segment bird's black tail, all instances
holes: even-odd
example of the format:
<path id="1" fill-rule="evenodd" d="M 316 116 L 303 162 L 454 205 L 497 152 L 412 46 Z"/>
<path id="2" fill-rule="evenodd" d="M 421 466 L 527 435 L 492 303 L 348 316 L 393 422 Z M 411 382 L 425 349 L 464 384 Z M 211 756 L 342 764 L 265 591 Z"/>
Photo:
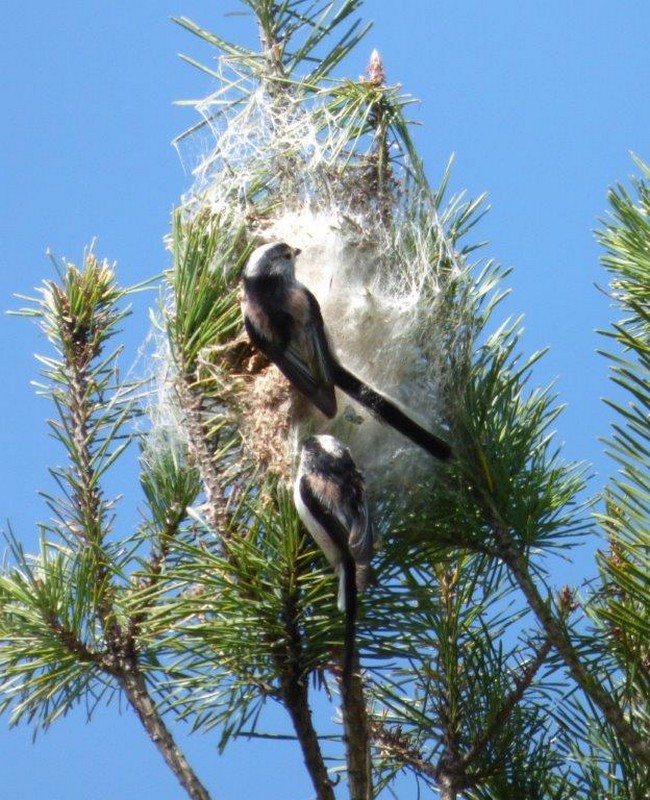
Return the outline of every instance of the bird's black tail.
<path id="1" fill-rule="evenodd" d="M 356 568 L 354 560 L 349 555 L 344 558 L 342 566 L 343 570 L 345 599 L 345 615 L 344 648 L 342 663 L 342 693 L 344 702 L 347 706 L 355 658 L 356 642 L 357 591 L 356 580 Z"/>
<path id="2" fill-rule="evenodd" d="M 422 427 L 407 415 L 394 403 L 367 385 L 342 365 L 337 362 L 332 365 L 333 382 L 344 392 L 368 409 L 371 413 L 422 448 L 430 454 L 443 461 L 451 459 L 453 455 L 451 448 L 446 442 L 428 431 Z"/>

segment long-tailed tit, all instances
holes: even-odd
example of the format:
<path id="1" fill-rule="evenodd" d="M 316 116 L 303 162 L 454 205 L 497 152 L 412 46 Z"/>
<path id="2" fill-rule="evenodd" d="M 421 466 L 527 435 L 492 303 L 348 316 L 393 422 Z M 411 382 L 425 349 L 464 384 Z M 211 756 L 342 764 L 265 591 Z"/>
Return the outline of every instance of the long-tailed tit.
<path id="1" fill-rule="evenodd" d="M 347 448 L 331 435 L 320 435 L 306 439 L 302 447 L 299 466 L 294 486 L 294 502 L 300 518 L 338 575 L 339 583 L 337 604 L 340 610 L 345 612 L 345 644 L 343 664 L 343 685 L 348 689 L 353 668 L 357 599 L 357 592 L 363 591 L 369 581 L 373 539 L 364 481 Z"/>
<path id="2" fill-rule="evenodd" d="M 452 450 L 447 443 L 422 427 L 402 411 L 395 403 L 368 386 L 339 362 L 329 343 L 319 304 L 314 295 L 295 278 L 295 258 L 301 251 L 284 243 L 270 243 L 257 248 L 251 255 L 244 270 L 242 308 L 246 329 L 251 342 L 279 368 L 292 384 L 328 417 L 334 417 L 337 410 L 335 386 L 363 405 L 373 414 L 437 458 L 446 460 L 452 457 Z"/>

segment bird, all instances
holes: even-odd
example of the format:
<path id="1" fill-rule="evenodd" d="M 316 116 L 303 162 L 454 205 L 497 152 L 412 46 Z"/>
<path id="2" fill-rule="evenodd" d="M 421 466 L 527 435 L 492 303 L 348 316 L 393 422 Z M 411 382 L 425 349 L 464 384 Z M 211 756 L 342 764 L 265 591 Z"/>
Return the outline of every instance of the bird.
<path id="1" fill-rule="evenodd" d="M 292 384 L 328 418 L 333 418 L 337 412 L 335 386 L 368 409 L 372 414 L 438 459 L 446 461 L 453 457 L 452 449 L 447 442 L 425 429 L 400 409 L 394 402 L 366 384 L 341 364 L 331 345 L 318 301 L 308 288 L 295 278 L 295 261 L 301 250 L 282 242 L 272 242 L 260 246 L 252 252 L 242 273 L 243 293 L 241 306 L 246 330 L 251 343 L 281 370 Z"/>
<path id="2" fill-rule="evenodd" d="M 364 591 L 371 579 L 371 559 L 373 551 L 373 531 L 368 510 L 367 494 L 364 480 L 354 461 L 348 448 L 332 435 L 322 434 L 309 437 L 303 442 L 294 487 L 294 503 L 299 517 L 339 577 L 337 604 L 339 610 L 345 613 L 345 627 L 343 669 L 343 687 L 349 690 L 354 660 L 357 605 L 357 593 Z"/>

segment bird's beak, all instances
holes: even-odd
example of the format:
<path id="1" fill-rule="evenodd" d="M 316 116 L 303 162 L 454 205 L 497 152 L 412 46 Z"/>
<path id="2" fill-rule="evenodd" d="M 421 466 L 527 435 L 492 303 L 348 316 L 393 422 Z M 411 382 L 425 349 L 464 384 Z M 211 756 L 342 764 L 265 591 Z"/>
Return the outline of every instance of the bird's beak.
<path id="1" fill-rule="evenodd" d="M 293 248 L 293 253 L 294 257 L 299 255 L 302 252 L 300 248 Z"/>

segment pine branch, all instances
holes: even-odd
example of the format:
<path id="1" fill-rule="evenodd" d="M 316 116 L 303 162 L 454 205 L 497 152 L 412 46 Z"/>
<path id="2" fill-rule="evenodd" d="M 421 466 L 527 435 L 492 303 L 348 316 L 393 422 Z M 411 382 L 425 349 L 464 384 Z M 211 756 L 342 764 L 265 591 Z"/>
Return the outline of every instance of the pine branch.
<path id="1" fill-rule="evenodd" d="M 299 677 L 294 669 L 278 664 L 282 668 L 281 685 L 282 700 L 289 714 L 302 752 L 305 765 L 319 800 L 334 800 L 333 784 L 328 775 L 320 748 L 319 740 L 313 721 L 308 698 L 308 686 L 304 675 Z"/>
<path id="2" fill-rule="evenodd" d="M 333 784 L 327 773 L 316 730 L 314 726 L 308 696 L 308 673 L 303 662 L 303 643 L 298 620 L 300 613 L 297 594 L 289 585 L 284 592 L 284 601 L 283 624 L 286 630 L 286 638 L 274 647 L 276 663 L 280 678 L 281 697 L 291 719 L 302 751 L 304 762 L 319 800 L 334 800 Z"/>
<path id="3" fill-rule="evenodd" d="M 206 516 L 213 530 L 220 533 L 224 542 L 229 529 L 227 491 L 231 493 L 246 471 L 236 463 L 239 435 L 226 400 L 235 393 L 232 364 L 227 363 L 228 355 L 224 353 L 217 364 L 209 365 L 206 378 L 201 376 L 205 354 L 230 341 L 241 325 L 236 290 L 236 280 L 248 250 L 240 223 L 230 224 L 207 212 L 186 219 L 180 210 L 174 215 L 172 236 L 174 265 L 168 279 L 173 295 L 173 306 L 164 313 L 175 369 L 172 402 L 176 405 L 187 436 L 190 454 L 200 473 L 206 494 Z"/>
<path id="4" fill-rule="evenodd" d="M 45 621 L 50 630 L 68 652 L 80 663 L 93 664 L 104 668 L 106 665 L 106 653 L 96 652 L 92 650 L 78 637 L 76 632 L 65 625 L 60 621 L 52 609 L 45 609 L 44 612 Z"/>
<path id="5" fill-rule="evenodd" d="M 67 709 L 71 698 L 78 698 L 90 688 L 91 680 L 115 681 L 125 694 L 156 747 L 192 798 L 208 800 L 208 795 L 177 746 L 149 694 L 140 669 L 138 630 L 147 613 L 142 604 L 125 613 L 117 599 L 123 593 L 114 576 L 121 571 L 106 540 L 111 527 L 109 512 L 111 504 L 102 497 L 101 477 L 123 452 L 129 440 L 121 430 L 138 412 L 127 388 L 116 379 L 116 351 L 105 357 L 102 350 L 124 314 L 116 305 L 130 291 L 117 288 L 113 270 L 88 253 L 82 271 L 67 263 L 61 271 L 61 285 L 47 281 L 40 300 L 28 313 L 39 318 L 42 327 L 61 355 L 61 359 L 42 359 L 49 382 L 43 389 L 53 400 L 60 418 L 50 424 L 67 451 L 72 466 L 53 472 L 65 498 L 47 497 L 58 521 L 49 529 L 66 543 L 55 548 L 44 540 L 38 575 L 19 548 L 15 548 L 19 569 L 3 582 L 3 593 L 10 602 L 3 606 L 2 626 L 14 625 L 22 619 L 29 620 L 30 632 L 37 645 L 20 664 L 21 651 L 17 648 L 4 659 L 11 664 L 8 675 L 23 667 L 25 707 L 43 705 L 46 725 L 60 711 L 47 712 L 47 704 L 55 697 L 64 663 L 67 681 L 61 689 Z M 83 627 L 103 638 L 104 651 L 96 652 L 82 640 Z M 172 534 L 185 510 L 185 505 L 169 519 L 166 534 Z M 52 636 L 63 650 L 52 657 Z M 46 646 L 50 653 L 48 660 L 40 660 Z M 35 673 L 44 670 L 37 687 Z"/>
<path id="6" fill-rule="evenodd" d="M 345 682 L 341 680 L 343 722 L 345 734 L 346 755 L 348 780 L 351 800 L 371 800 L 374 796 L 372 781 L 372 764 L 370 746 L 370 731 L 359 658 L 355 651 L 353 670 L 349 688 L 345 686 Z"/>
<path id="7" fill-rule="evenodd" d="M 458 605 L 461 594 L 459 584 L 460 573 L 458 569 L 440 570 L 439 582 L 442 624 L 442 634 L 446 641 L 439 649 L 437 661 L 437 668 L 440 674 L 439 681 L 437 709 L 441 731 L 442 754 L 439 759 L 436 771 L 437 782 L 441 789 L 441 796 L 447 800 L 453 800 L 467 783 L 467 775 L 461 752 L 460 729 L 461 701 L 458 677 L 458 666 L 460 659 L 460 632 L 458 622 Z"/>
<path id="8" fill-rule="evenodd" d="M 103 543 L 106 527 L 104 523 L 105 511 L 92 448 L 96 443 L 96 435 L 91 435 L 92 419 L 96 412 L 91 399 L 96 390 L 94 383 L 94 360 L 101 354 L 101 345 L 107 331 L 104 327 L 110 319 L 110 309 L 104 322 L 102 306 L 94 309 L 92 296 L 84 297 L 84 293 L 105 282 L 105 293 L 110 294 L 109 282 L 113 275 L 98 272 L 96 262 L 91 258 L 87 260 L 85 272 L 77 276 L 73 268 L 69 272 L 68 290 L 51 284 L 53 302 L 58 311 L 63 357 L 63 369 L 68 378 L 67 420 L 65 424 L 70 436 L 70 452 L 74 475 L 70 477 L 73 507 L 78 510 L 79 528 L 72 527 L 72 532 L 80 538 L 81 546 L 92 549 L 94 570 L 93 581 L 98 588 L 98 612 L 108 648 L 121 637 L 111 597 L 113 592 L 110 585 L 111 563 Z M 79 297 L 72 293 L 78 285 Z"/>
<path id="9" fill-rule="evenodd" d="M 599 351 L 610 363 L 610 378 L 622 394 L 621 401 L 604 400 L 616 415 L 606 444 L 608 453 L 619 468 L 604 491 L 605 509 L 597 516 L 609 543 L 609 553 L 598 553 L 598 559 L 603 587 L 587 610 L 597 622 L 600 635 L 605 639 L 623 677 L 621 687 L 634 716 L 646 733 L 650 731 L 647 700 L 650 689 L 650 537 L 650 430 L 648 423 L 650 412 L 650 251 L 650 168 L 639 159 L 634 159 L 642 177 L 632 179 L 633 193 L 620 184 L 609 191 L 610 215 L 596 235 L 605 252 L 600 261 L 611 275 L 610 292 L 620 317 L 609 330 L 600 332 L 611 343 L 607 351 Z"/>
<path id="10" fill-rule="evenodd" d="M 188 515 L 188 507 L 195 502 L 202 489 L 199 471 L 188 464 L 187 447 L 169 431 L 158 433 L 151 432 L 142 449 L 140 482 L 150 511 L 150 518 L 141 527 L 141 537 L 151 540 L 151 551 L 147 570 L 137 583 L 142 598 L 137 604 L 141 608 L 132 612 L 129 621 L 129 633 L 135 641 L 140 635 L 144 624 L 150 616 L 151 609 L 145 597 L 156 598 L 159 591 L 164 592 L 164 575 L 175 542 L 182 534 L 182 526 Z"/>
<path id="11" fill-rule="evenodd" d="M 174 588 L 188 586 L 164 608 L 156 612 L 155 627 L 176 632 L 169 644 L 174 648 L 176 671 L 189 679 L 180 682 L 187 696 L 177 702 L 183 716 L 189 716 L 197 727 L 211 728 L 218 724 L 222 727 L 221 749 L 231 736 L 250 735 L 242 727 L 258 717 L 257 704 L 270 697 L 280 703 L 288 713 L 309 774 L 318 797 L 334 800 L 333 787 L 326 767 L 312 715 L 308 688 L 310 672 L 326 664 L 331 642 L 320 632 L 306 630 L 304 587 L 314 555 L 306 550 L 291 497 L 274 478 L 265 481 L 252 481 L 240 492 L 228 518 L 226 529 L 220 530 L 217 549 L 172 541 L 174 551 L 167 579 Z M 156 636 L 153 628 L 146 635 Z"/>
<path id="12" fill-rule="evenodd" d="M 372 737 L 375 744 L 382 752 L 384 756 L 389 756 L 396 760 L 401 767 L 406 767 L 416 774 L 425 778 L 429 783 L 434 784 L 438 782 L 438 771 L 435 765 L 426 759 L 421 751 L 414 747 L 408 737 L 405 736 L 400 728 L 396 726 L 391 728 L 376 720 L 372 724 Z"/>
<path id="13" fill-rule="evenodd" d="M 188 436 L 191 454 L 199 468 L 206 495 L 206 517 L 212 530 L 220 534 L 223 542 L 227 548 L 228 515 L 223 476 L 215 458 L 215 452 L 218 445 L 209 435 L 204 424 L 205 413 L 202 408 L 202 395 L 194 389 L 192 382 L 185 377 L 179 377 L 176 385 L 180 406 L 184 413 L 184 422 Z"/>
<path id="14" fill-rule="evenodd" d="M 552 645 L 562 657 L 571 674 L 581 688 L 599 709 L 621 739 L 646 766 L 650 769 L 650 744 L 645 737 L 641 736 L 630 723 L 614 698 L 604 690 L 601 682 L 584 664 L 570 639 L 564 626 L 556 617 L 541 596 L 532 577 L 526 560 L 512 536 L 500 523 L 494 522 L 492 528 L 499 556 L 503 562 L 507 565 Z"/>
<path id="15" fill-rule="evenodd" d="M 210 795 L 201 783 L 172 737 L 149 694 L 144 677 L 138 668 L 136 656 L 133 656 L 124 662 L 117 675 L 118 681 L 140 721 L 166 762 L 192 800 L 210 800 Z"/>
<path id="16" fill-rule="evenodd" d="M 526 691 L 531 685 L 537 673 L 545 662 L 552 647 L 550 640 L 545 638 L 532 659 L 525 666 L 521 674 L 514 676 L 516 687 L 504 699 L 499 709 L 494 713 L 490 722 L 478 736 L 473 741 L 461 760 L 463 769 L 466 772 L 505 725 L 513 711 L 523 698 Z M 475 777 L 470 783 L 476 784 Z"/>

